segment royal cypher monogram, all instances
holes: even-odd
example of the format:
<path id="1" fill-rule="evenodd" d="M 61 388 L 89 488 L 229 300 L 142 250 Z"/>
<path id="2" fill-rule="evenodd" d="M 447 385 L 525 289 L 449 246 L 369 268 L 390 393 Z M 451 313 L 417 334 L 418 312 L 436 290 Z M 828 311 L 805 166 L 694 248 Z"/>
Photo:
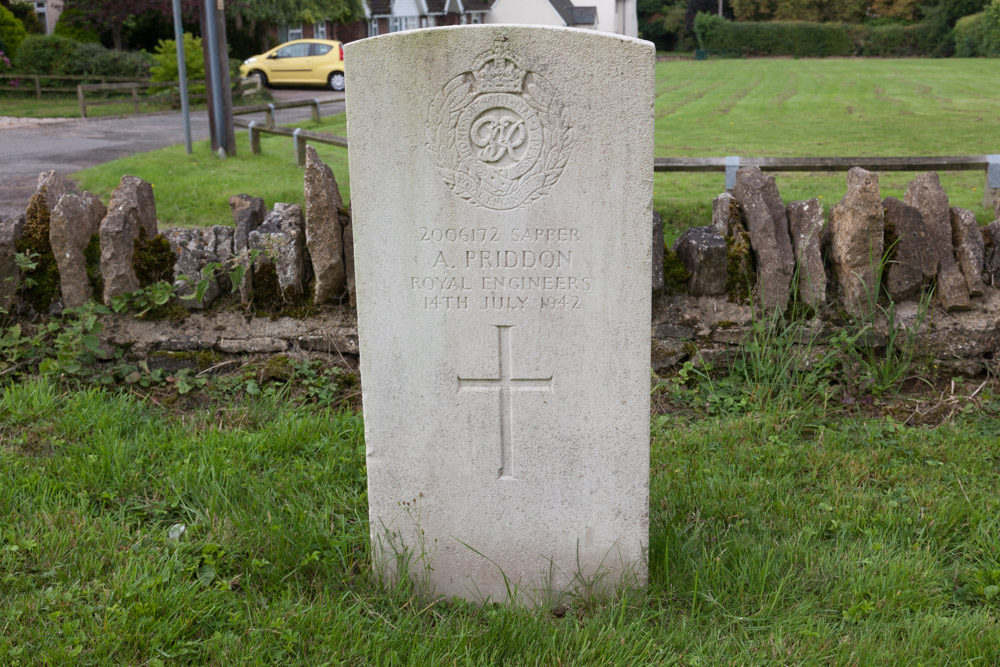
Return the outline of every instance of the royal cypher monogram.
<path id="1" fill-rule="evenodd" d="M 430 105 L 426 129 L 427 145 L 447 186 L 459 196 L 475 205 L 497 210 L 507 210 L 523 206 L 548 193 L 561 174 L 570 156 L 573 142 L 573 128 L 566 109 L 550 83 L 542 76 L 524 68 L 510 51 L 506 38 L 502 37 L 495 48 L 478 56 L 473 69 L 451 78 L 437 94 Z"/>

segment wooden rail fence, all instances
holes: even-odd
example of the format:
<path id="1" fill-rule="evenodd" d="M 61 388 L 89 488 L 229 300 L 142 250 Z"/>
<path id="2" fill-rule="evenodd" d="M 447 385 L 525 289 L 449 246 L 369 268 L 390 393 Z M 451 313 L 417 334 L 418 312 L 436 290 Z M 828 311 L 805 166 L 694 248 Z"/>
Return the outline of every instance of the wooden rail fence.
<path id="1" fill-rule="evenodd" d="M 846 171 L 856 166 L 872 171 L 960 171 L 979 170 L 986 171 L 983 205 L 988 208 L 996 201 L 1000 201 L 1000 154 L 991 155 L 963 156 L 873 157 L 745 157 L 735 156 L 704 158 L 654 158 L 654 171 L 671 172 L 725 172 L 725 189 L 730 190 L 735 184 L 736 171 L 743 166 L 757 166 L 763 171 L 808 172 Z"/>
<path id="2" fill-rule="evenodd" d="M 260 136 L 264 133 L 283 136 L 293 137 L 297 164 L 301 167 L 305 167 L 306 155 L 306 142 L 312 142 L 319 143 L 347 148 L 347 138 L 341 136 L 328 133 L 303 130 L 299 128 L 287 128 L 271 125 L 261 125 L 254 121 L 249 121 L 239 118 L 234 118 L 234 126 L 248 128 L 251 150 L 251 154 L 261 154 Z M 306 106 L 301 103 L 296 106 Z"/>
<path id="3" fill-rule="evenodd" d="M 134 82 L 143 83 L 147 81 L 126 77 L 117 77 L 76 75 L 28 74 L 0 74 L 0 80 L 29 80 L 33 82 L 33 88 L 36 99 L 41 99 L 43 92 L 52 93 L 71 93 L 77 91 L 77 87 L 40 85 L 42 81 L 88 81 L 99 80 L 102 84 L 110 82 Z"/>
<path id="4" fill-rule="evenodd" d="M 757 166 L 763 171 L 801 172 L 823 172 L 846 171 L 856 166 L 872 171 L 959 171 L 980 170 L 986 172 L 983 205 L 988 208 L 1000 200 L 1000 154 L 973 156 L 860 157 L 744 157 L 736 156 L 701 158 L 690 157 L 676 158 L 654 158 L 654 172 L 725 172 L 725 190 L 734 188 L 736 171 L 742 166 Z M 261 153 L 260 139 L 261 133 L 294 137 L 297 166 L 304 167 L 306 141 L 348 148 L 348 141 L 346 137 L 326 133 L 279 127 L 274 125 L 273 111 L 277 108 L 314 105 L 313 119 L 318 120 L 320 102 L 314 101 L 271 106 L 267 123 L 263 125 L 243 119 L 233 119 L 236 126 L 248 129 L 252 154 Z M 267 111 L 268 104 L 245 108 L 244 113 Z"/>
<path id="5" fill-rule="evenodd" d="M 173 88 L 179 86 L 179 82 L 155 82 L 147 80 L 126 80 L 120 83 L 78 84 L 74 90 L 77 92 L 80 114 L 80 118 L 87 118 L 87 107 L 126 103 L 130 100 L 121 98 L 96 101 L 86 99 L 86 93 L 96 91 L 129 91 L 134 114 L 140 114 L 140 103 L 152 101 L 140 98 L 139 92 L 141 88 L 145 93 L 154 88 Z M 240 80 L 241 96 L 246 96 L 261 91 L 260 81 L 254 77 Z M 189 94 L 189 100 L 197 100 L 206 99 L 207 95 L 203 94 Z M 206 85 L 204 80 L 187 81 L 188 85 Z"/>

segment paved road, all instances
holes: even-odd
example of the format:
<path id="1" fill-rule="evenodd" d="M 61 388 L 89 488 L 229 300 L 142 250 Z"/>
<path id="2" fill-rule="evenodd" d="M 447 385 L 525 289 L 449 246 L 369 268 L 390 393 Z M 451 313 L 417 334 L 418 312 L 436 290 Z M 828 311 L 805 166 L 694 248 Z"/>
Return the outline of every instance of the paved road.
<path id="1" fill-rule="evenodd" d="M 38 175 L 42 171 L 54 169 L 65 174 L 125 156 L 148 151 L 184 142 L 182 114 L 177 112 L 108 119 L 74 119 L 36 124 L 0 125 L 0 217 L 6 219 L 23 213 L 35 189 Z M 320 90 L 282 90 L 272 91 L 276 100 L 314 99 L 337 101 L 322 106 L 322 114 L 327 115 L 344 112 L 343 94 Z M 192 136 L 195 141 L 209 137 L 209 131 L 206 111 L 191 114 Z M 310 118 L 310 109 L 306 108 L 277 111 L 277 123 L 289 123 Z M 4 113 L 0 105 L 0 117 Z"/>

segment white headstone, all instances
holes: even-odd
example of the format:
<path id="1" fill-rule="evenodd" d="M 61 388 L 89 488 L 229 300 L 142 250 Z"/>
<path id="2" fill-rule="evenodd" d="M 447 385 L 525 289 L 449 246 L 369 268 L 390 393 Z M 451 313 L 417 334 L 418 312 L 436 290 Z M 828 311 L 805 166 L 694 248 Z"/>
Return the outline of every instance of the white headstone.
<path id="1" fill-rule="evenodd" d="M 372 540 L 378 566 L 392 578 L 404 570 L 437 594 L 475 599 L 536 599 L 580 586 L 607 588 L 645 583 L 648 522 L 650 333 L 650 249 L 653 151 L 654 47 L 649 42 L 573 29 L 511 26 L 471 26 L 400 33 L 347 44 L 347 97 L 361 361 Z"/>

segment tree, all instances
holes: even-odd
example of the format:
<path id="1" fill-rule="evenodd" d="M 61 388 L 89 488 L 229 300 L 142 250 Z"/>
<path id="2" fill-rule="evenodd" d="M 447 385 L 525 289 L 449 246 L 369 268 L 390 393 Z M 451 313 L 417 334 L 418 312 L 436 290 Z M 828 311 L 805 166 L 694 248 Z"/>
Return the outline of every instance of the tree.
<path id="1" fill-rule="evenodd" d="M 260 21 L 276 23 L 287 22 L 299 22 L 314 23 L 325 20 L 344 23 L 360 18 L 363 14 L 361 0 L 230 0 L 226 10 L 234 12 L 243 19 L 252 22 Z"/>
<path id="2" fill-rule="evenodd" d="M 15 54 L 19 45 L 28 36 L 22 24 L 10 11 L 5 8 L 0 7 L 0 49 L 9 57 Z"/>
<path id="3" fill-rule="evenodd" d="M 16 0 L 10 4 L 10 10 L 21 22 L 28 34 L 44 34 L 44 30 L 42 25 L 35 10 L 34 3 L 26 0 Z"/>
<path id="4" fill-rule="evenodd" d="M 110 29 L 114 48 L 121 51 L 124 47 L 123 38 L 123 27 L 135 17 L 149 13 L 157 13 L 167 18 L 172 17 L 172 7 L 171 0 L 66 0 L 66 10 L 73 9 L 72 22 L 79 27 L 91 29 L 99 32 L 105 29 Z M 182 12 L 186 20 L 194 20 L 197 16 L 199 0 L 181 0 Z"/>

